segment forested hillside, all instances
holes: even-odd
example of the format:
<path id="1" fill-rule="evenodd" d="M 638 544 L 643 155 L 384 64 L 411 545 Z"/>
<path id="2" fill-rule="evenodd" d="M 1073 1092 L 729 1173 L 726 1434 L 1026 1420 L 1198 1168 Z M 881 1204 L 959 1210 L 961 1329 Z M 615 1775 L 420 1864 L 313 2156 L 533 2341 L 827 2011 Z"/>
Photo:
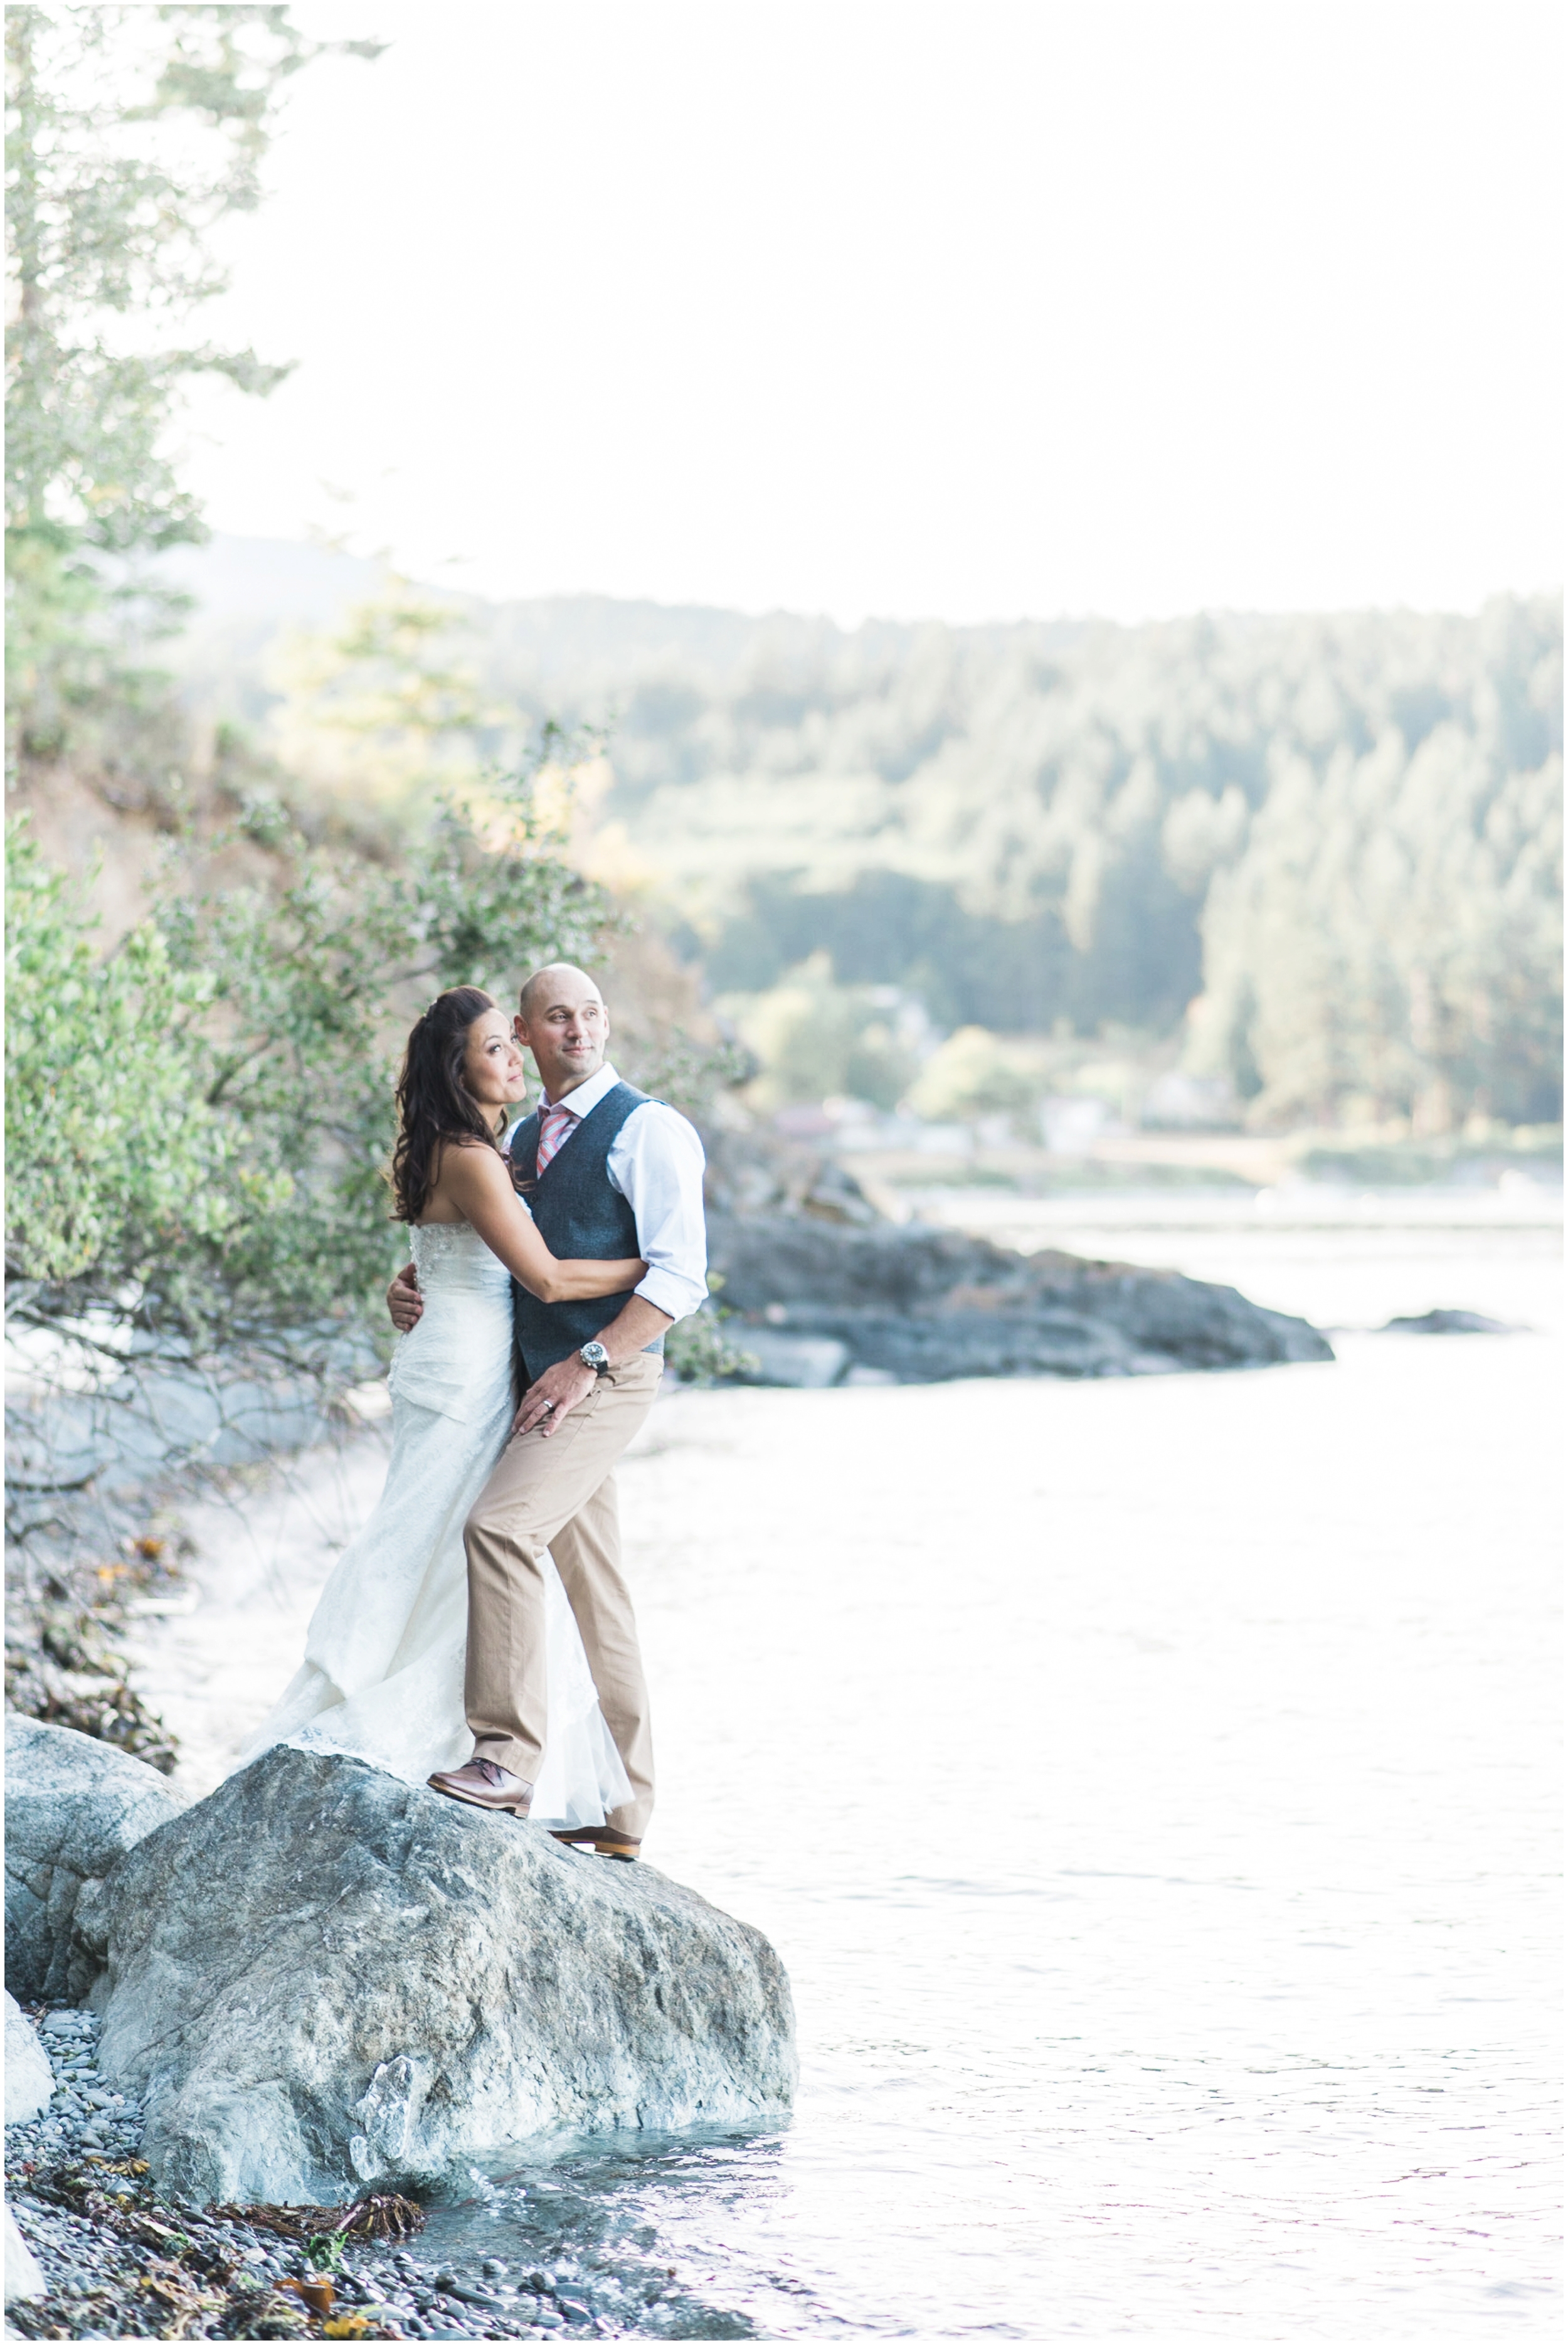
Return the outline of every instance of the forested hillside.
<path id="1" fill-rule="evenodd" d="M 613 603 L 595 597 L 506 605 L 449 603 L 486 699 L 511 721 L 551 716 L 608 724 L 613 783 L 598 809 L 622 869 L 642 878 L 665 924 L 719 992 L 761 990 L 816 952 L 843 984 L 895 984 L 917 996 L 940 1027 L 974 1023 L 1002 1032 L 1183 1030 L 1189 1066 L 1221 1074 L 1267 1119 L 1407 1114 L 1434 1131 L 1477 1114 L 1537 1123 L 1560 1115 L 1561 603 L 1545 597 L 1499 600 L 1479 615 L 1211 616 L 1163 625 L 868 626 Z M 241 546 L 196 559 L 223 563 L 212 628 L 189 656 L 200 694 L 268 724 L 261 563 L 248 605 Z M 363 591 L 363 571 L 342 564 L 343 589 Z M 315 614 L 333 565 L 312 572 Z"/>

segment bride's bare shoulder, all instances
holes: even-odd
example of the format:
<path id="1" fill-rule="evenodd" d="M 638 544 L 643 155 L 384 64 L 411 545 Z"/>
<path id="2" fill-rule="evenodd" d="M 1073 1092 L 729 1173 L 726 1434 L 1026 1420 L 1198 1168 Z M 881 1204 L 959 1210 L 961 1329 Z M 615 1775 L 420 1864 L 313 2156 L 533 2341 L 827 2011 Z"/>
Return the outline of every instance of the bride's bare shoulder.
<path id="1" fill-rule="evenodd" d="M 443 1142 L 437 1171 L 427 1197 L 423 1223 L 470 1221 L 475 1208 L 514 1195 L 509 1169 L 501 1153 L 480 1140 L 456 1139 Z"/>

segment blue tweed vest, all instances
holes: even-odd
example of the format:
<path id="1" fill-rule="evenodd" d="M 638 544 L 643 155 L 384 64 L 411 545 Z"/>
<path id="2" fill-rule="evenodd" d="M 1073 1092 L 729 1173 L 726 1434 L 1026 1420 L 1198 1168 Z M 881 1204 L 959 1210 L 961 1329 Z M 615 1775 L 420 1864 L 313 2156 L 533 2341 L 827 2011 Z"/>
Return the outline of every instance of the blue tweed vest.
<path id="1" fill-rule="evenodd" d="M 612 1259 L 635 1256 L 640 1252 L 632 1207 L 610 1185 L 608 1156 L 625 1122 L 648 1096 L 622 1081 L 610 1091 L 571 1133 L 541 1174 L 536 1171 L 541 1120 L 537 1110 L 518 1125 L 510 1150 L 519 1188 L 530 1205 L 544 1242 L 558 1259 Z M 530 1381 L 576 1350 L 618 1316 L 627 1298 L 625 1293 L 548 1305 L 513 1282 L 514 1322 L 519 1346 Z M 663 1337 L 644 1348 L 662 1354 Z"/>

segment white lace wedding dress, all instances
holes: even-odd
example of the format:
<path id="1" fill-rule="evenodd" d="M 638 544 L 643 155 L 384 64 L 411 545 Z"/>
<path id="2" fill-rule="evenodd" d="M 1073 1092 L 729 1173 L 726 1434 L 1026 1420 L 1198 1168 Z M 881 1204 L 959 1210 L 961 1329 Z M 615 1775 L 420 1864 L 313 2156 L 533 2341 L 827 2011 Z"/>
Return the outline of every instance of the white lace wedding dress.
<path id="1" fill-rule="evenodd" d="M 410 1233 L 424 1307 L 419 1325 L 400 1342 L 389 1377 L 394 1439 L 385 1487 L 373 1515 L 339 1557 L 309 1624 L 303 1665 L 241 1755 L 240 1765 L 278 1743 L 354 1756 L 415 1783 L 472 1755 L 462 1700 L 468 1605 L 462 1524 L 504 1447 L 514 1410 L 511 1281 L 507 1270 L 468 1223 L 415 1226 Z M 632 1792 L 602 1714 L 573 1615 L 553 1563 L 545 1562 L 549 1711 L 546 1750 L 531 1803 L 533 1819 L 560 1826 L 599 1823 Z"/>

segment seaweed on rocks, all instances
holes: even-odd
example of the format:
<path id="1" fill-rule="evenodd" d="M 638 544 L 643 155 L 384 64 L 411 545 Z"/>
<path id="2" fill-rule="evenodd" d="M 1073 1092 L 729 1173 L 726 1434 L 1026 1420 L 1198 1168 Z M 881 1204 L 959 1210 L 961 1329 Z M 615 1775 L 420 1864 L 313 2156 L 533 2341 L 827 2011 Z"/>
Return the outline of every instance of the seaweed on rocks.
<path id="1" fill-rule="evenodd" d="M 160 2195 L 138 2150 L 143 2118 L 138 2106 L 104 2089 L 94 2062 L 100 2023 L 92 2014 L 65 2008 L 29 2014 L 55 2075 L 56 2090 L 47 2111 L 6 2131 L 6 2200 L 46 2280 L 46 2296 L 15 2300 L 7 2309 L 14 2333 L 34 2338 L 339 2337 L 389 2338 L 408 2334 L 374 2290 L 346 2272 L 335 2286 L 334 2298 L 359 2298 L 317 2312 L 297 2291 L 316 2277 L 306 2245 L 289 2253 L 269 2250 L 259 2235 L 259 2218 L 270 2213 L 313 2215 L 318 2230 L 352 2212 L 363 2242 L 390 2235 L 369 2208 L 286 2210 L 200 2208 Z"/>
<path id="2" fill-rule="evenodd" d="M 196 2205 L 159 2191 L 140 2152 L 141 2108 L 99 2091 L 92 2061 L 100 2022 L 86 2011 L 32 2006 L 25 2014 L 52 2065 L 57 2089 L 46 2113 L 6 2129 L 6 2198 L 48 2290 L 8 2307 L 10 2333 L 34 2339 L 261 2339 L 537 2338 L 577 2330 L 602 2335 L 748 2335 L 744 2319 L 718 2314 L 672 2288 L 675 2276 L 636 2254 L 623 2266 L 561 2258 L 562 2234 L 554 2223 L 513 2271 L 493 2256 L 456 2268 L 410 2252 L 428 2219 L 422 2205 L 389 2191 L 335 2205 Z"/>
<path id="3" fill-rule="evenodd" d="M 106 1542 L 78 1523 L 56 1521 L 48 1537 L 40 1526 L 7 1543 L 5 1697 L 8 1709 L 50 1724 L 66 1726 L 136 1756 L 166 1774 L 173 1772 L 178 1754 L 175 1740 L 135 1690 L 121 1643 L 139 1606 L 168 1602 L 184 1587 L 178 1565 L 190 1542 L 164 1529 L 148 1530 L 143 1515 L 140 1528 Z"/>
<path id="4" fill-rule="evenodd" d="M 320 2335 L 400 2336 L 402 2329 L 355 2314 L 352 2327 L 322 2327 L 332 2309 L 332 2292 L 314 2319 L 297 2277 L 255 2270 L 257 2254 L 243 2228 L 217 2212 L 165 2203 L 151 2187 L 146 2161 L 89 2155 L 52 2167 L 25 2163 L 7 2176 L 11 2205 L 50 2286 L 47 2297 L 13 2305 L 10 2317 L 20 2334 L 35 2337 L 121 2336 L 172 2338 L 203 2335 L 275 2338 Z M 51 2224 L 50 2210 L 59 2210 L 66 2220 Z"/>
<path id="5" fill-rule="evenodd" d="M 403 2246 L 383 2259 L 367 2253 L 381 2240 L 315 2231 L 300 2245 L 299 2234 L 355 2213 L 363 2227 L 377 2219 L 368 2208 L 197 2208 L 158 2198 L 142 2159 L 86 2157 L 50 2167 L 19 2159 L 7 2176 L 10 2204 L 48 2283 L 48 2295 L 11 2305 L 13 2332 L 29 2338 L 389 2339 L 438 2337 L 533 2338 L 577 2330 L 602 2335 L 743 2336 L 751 2332 L 744 2318 L 715 2312 L 673 2289 L 674 2269 L 639 2263 L 626 2271 L 509 2267 L 492 2257 L 470 2275 L 442 2264 L 416 2264 Z M 311 2253 L 330 2240 L 330 2270 L 319 2269 Z"/>
<path id="6" fill-rule="evenodd" d="M 319 2238 L 339 2238 L 344 2240 L 407 2239 L 416 2235 L 427 2222 L 426 2209 L 406 2197 L 391 2193 L 369 2196 L 347 2205 L 338 2207 L 265 2205 L 217 2207 L 213 2214 L 309 2245 Z"/>

